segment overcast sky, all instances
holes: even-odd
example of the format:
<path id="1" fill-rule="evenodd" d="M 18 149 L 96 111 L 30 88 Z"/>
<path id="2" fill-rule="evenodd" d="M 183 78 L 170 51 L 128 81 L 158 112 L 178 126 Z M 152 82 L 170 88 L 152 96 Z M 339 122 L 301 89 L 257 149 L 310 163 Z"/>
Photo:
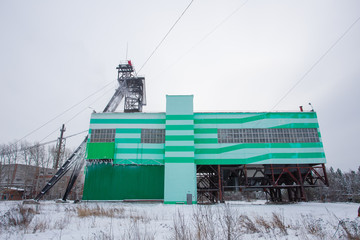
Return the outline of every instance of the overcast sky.
<path id="1" fill-rule="evenodd" d="M 275 105 L 286 93 L 341 36 L 360 15 L 360 0 L 280 0 L 276 1 L 262 0 L 195 0 L 165 41 L 139 74 L 145 76 L 148 105 L 144 108 L 145 112 L 165 112 L 165 94 L 194 94 L 194 111 L 291 111 L 297 111 L 302 104 L 306 110 L 310 110 L 308 103 L 312 103 L 318 115 L 328 166 L 345 169 L 356 169 L 360 164 L 359 154 L 360 116 L 360 20 L 283 101 L 273 109 Z M 168 1 L 164 0 L 142 1 L 23 1 L 0 0 L 0 104 L 1 110 L 0 143 L 7 143 L 21 138 L 105 86 L 109 85 L 49 124 L 27 137 L 28 141 L 48 141 L 57 139 L 62 122 L 67 124 L 66 136 L 88 129 L 91 110 L 102 111 L 116 88 L 116 67 L 120 61 L 126 60 L 127 44 L 129 57 L 138 71 L 154 49 L 191 0 Z M 68 147 L 77 147 L 85 134 L 67 140 Z"/>

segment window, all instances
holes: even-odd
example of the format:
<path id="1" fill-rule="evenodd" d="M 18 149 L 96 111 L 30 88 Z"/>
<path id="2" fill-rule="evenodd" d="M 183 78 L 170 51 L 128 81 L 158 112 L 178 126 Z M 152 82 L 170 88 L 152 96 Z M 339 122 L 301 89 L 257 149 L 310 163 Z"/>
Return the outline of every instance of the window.
<path id="1" fill-rule="evenodd" d="M 115 129 L 92 129 L 91 133 L 91 137 L 90 142 L 114 142 L 115 140 Z"/>
<path id="2" fill-rule="evenodd" d="M 316 142 L 320 142 L 319 138 L 318 133 L 316 128 L 301 128 L 283 129 L 280 128 L 276 129 L 218 129 L 218 142 L 221 143 L 295 143 Z"/>
<path id="3" fill-rule="evenodd" d="M 165 129 L 142 129 L 141 132 L 141 143 L 165 143 Z"/>

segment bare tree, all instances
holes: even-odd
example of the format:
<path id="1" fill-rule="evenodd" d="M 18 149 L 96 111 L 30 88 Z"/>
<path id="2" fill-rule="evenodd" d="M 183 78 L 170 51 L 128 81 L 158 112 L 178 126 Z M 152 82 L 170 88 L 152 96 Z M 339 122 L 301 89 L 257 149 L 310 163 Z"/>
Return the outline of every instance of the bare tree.
<path id="1" fill-rule="evenodd" d="M 31 145 L 30 143 L 26 141 L 22 141 L 20 144 L 20 154 L 24 164 L 27 165 L 31 165 L 31 156 L 30 149 Z"/>

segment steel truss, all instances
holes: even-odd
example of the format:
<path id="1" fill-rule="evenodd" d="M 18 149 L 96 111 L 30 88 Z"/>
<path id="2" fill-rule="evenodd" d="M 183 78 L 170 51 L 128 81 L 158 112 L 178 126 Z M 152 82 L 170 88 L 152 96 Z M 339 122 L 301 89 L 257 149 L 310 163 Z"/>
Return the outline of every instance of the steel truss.
<path id="1" fill-rule="evenodd" d="M 198 203 L 215 203 L 219 201 L 223 201 L 223 191 L 235 191 L 252 190 L 257 191 L 262 190 L 267 194 L 272 202 L 282 202 L 285 200 L 284 196 L 287 192 L 287 201 L 293 202 L 296 201 L 306 201 L 305 188 L 311 187 L 328 186 L 328 179 L 326 173 L 326 169 L 324 164 L 313 165 L 307 164 L 284 165 L 267 164 L 269 165 L 197 165 Z"/>

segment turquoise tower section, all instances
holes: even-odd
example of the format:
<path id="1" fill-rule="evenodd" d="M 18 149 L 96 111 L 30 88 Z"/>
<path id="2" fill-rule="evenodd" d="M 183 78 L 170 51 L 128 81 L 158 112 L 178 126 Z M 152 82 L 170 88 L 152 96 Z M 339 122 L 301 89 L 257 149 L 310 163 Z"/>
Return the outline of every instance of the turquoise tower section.
<path id="1" fill-rule="evenodd" d="M 165 160 L 164 189 L 164 203 L 168 204 L 185 203 L 197 203 L 196 170 L 195 160 L 194 131 L 193 95 L 166 95 L 166 121 L 165 144 Z"/>

